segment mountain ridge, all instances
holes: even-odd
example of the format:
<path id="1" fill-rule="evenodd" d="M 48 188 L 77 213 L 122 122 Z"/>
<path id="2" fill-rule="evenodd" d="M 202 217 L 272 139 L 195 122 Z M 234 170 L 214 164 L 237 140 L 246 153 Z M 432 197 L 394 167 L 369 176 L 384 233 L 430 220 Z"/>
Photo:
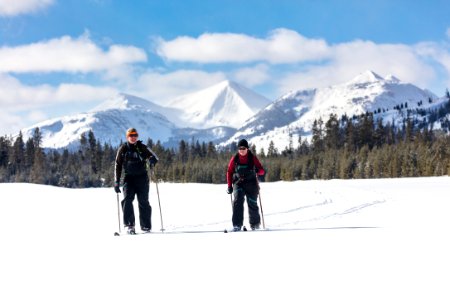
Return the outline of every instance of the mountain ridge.
<path id="1" fill-rule="evenodd" d="M 154 140 L 158 140 L 167 145 L 176 146 L 178 138 L 193 138 L 206 141 L 207 140 L 221 141 L 235 132 L 235 128 L 241 126 L 243 121 L 254 114 L 256 110 L 263 107 L 270 102 L 268 99 L 232 81 L 225 81 L 203 90 L 176 98 L 172 102 L 179 104 L 171 107 L 159 105 L 145 99 L 125 93 L 121 93 L 107 100 L 85 113 L 55 118 L 38 123 L 22 130 L 24 139 L 31 137 L 35 128 L 39 126 L 42 137 L 42 147 L 47 148 L 76 148 L 79 144 L 80 134 L 85 134 L 92 130 L 99 141 L 117 145 L 123 141 L 126 129 L 130 127 L 137 127 L 143 138 L 150 137 Z M 211 112 L 208 106 L 194 105 L 198 95 L 202 96 L 199 102 L 207 102 L 215 105 L 215 111 Z M 203 110 L 189 110 L 190 105 Z M 230 115 L 234 115 L 234 118 L 226 118 Z M 242 111 L 243 106 L 249 108 Z"/>
<path id="2" fill-rule="evenodd" d="M 412 108 L 420 101 L 425 102 L 424 108 L 428 105 L 426 100 L 431 99 L 436 102 L 439 98 L 429 91 L 421 89 L 409 83 L 404 83 L 391 74 L 384 78 L 370 70 L 359 74 L 354 78 L 347 82 L 323 88 L 292 91 L 280 97 L 245 123 L 234 135 L 220 145 L 225 146 L 237 141 L 242 138 L 247 138 L 249 142 L 263 148 L 268 149 L 271 140 L 281 148 L 288 146 L 290 137 L 296 140 L 301 136 L 310 136 L 313 122 L 321 118 L 325 123 L 331 113 L 336 114 L 339 118 L 344 115 L 350 116 L 363 114 L 367 112 L 384 111 L 385 117 L 392 118 L 401 118 L 393 108 L 409 102 Z M 285 112 L 286 118 L 280 118 L 281 112 Z"/>
<path id="3" fill-rule="evenodd" d="M 439 98 L 429 91 L 421 89 L 409 83 L 405 83 L 392 75 L 383 77 L 372 71 L 364 71 L 351 80 L 344 83 L 322 88 L 290 91 L 271 102 L 250 90 L 232 81 L 224 81 L 200 91 L 174 98 L 166 107 L 123 92 L 85 113 L 48 120 L 24 129 L 23 134 L 25 139 L 32 136 L 35 127 L 40 127 L 43 138 L 43 148 L 76 148 L 81 134 L 92 130 L 99 141 L 117 145 L 124 140 L 124 133 L 128 127 L 137 127 L 143 139 L 150 138 L 163 144 L 176 147 L 180 139 L 212 142 L 224 148 L 242 138 L 248 139 L 250 143 L 267 149 L 271 140 L 280 147 L 286 147 L 291 136 L 296 140 L 300 136 L 310 136 L 313 121 L 320 118 L 325 122 L 331 113 L 335 114 L 339 117 L 345 114 L 350 117 L 368 112 L 379 112 L 381 116 L 387 120 L 401 120 L 404 116 L 393 107 L 407 105 L 411 108 L 417 107 L 420 101 L 423 109 L 439 103 Z"/>

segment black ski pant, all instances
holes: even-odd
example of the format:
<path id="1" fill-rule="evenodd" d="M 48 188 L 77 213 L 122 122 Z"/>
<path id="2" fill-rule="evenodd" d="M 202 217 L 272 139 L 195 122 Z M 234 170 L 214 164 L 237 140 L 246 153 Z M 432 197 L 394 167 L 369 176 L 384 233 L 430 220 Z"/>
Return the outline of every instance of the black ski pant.
<path id="1" fill-rule="evenodd" d="M 126 175 L 124 179 L 124 183 L 123 188 L 124 198 L 122 202 L 123 216 L 124 226 L 135 226 L 135 216 L 134 212 L 133 203 L 135 196 L 137 195 L 138 204 L 139 210 L 139 216 L 141 229 L 151 229 L 151 219 L 152 209 L 149 202 L 149 179 L 147 174 L 143 174 L 145 175 L 133 176 Z"/>
<path id="2" fill-rule="evenodd" d="M 234 200 L 233 201 L 233 211 L 232 220 L 233 226 L 241 227 L 243 225 L 244 215 L 244 203 L 246 198 L 247 202 L 249 218 L 249 222 L 251 226 L 255 226 L 260 224 L 260 217 L 258 204 L 257 199 L 259 193 L 259 189 L 257 184 L 255 180 L 255 182 L 247 183 L 234 184 L 233 191 Z"/>

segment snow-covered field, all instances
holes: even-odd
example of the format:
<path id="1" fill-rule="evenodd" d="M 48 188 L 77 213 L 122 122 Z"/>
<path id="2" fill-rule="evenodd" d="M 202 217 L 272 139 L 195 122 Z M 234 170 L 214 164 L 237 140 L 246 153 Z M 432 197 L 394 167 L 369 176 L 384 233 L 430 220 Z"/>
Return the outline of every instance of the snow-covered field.
<path id="1" fill-rule="evenodd" d="M 0 299 L 297 299 L 450 299 L 450 250 L 449 241 L 450 219 L 450 177 L 397 179 L 309 181 L 263 183 L 261 192 L 266 228 L 292 230 L 230 233 L 200 233 L 168 234 L 172 231 L 191 230 L 222 230 L 231 226 L 231 197 L 225 193 L 225 185 L 182 184 L 159 183 L 164 225 L 168 233 L 116 237 L 112 234 L 118 230 L 116 195 L 112 189 L 68 189 L 28 184 L 0 184 Z M 161 228 L 155 186 L 152 184 L 150 196 L 152 206 L 154 232 Z"/>

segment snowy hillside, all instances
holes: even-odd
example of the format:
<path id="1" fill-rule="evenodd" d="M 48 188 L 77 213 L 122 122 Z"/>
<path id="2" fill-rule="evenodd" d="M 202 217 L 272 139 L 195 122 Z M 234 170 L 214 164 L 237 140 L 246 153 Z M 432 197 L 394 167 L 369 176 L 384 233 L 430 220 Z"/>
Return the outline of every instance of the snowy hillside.
<path id="1" fill-rule="evenodd" d="M 21 183 L 0 183 L 0 234 L 2 246 L 0 251 L 1 281 L 0 298 L 9 300 L 28 299 L 148 299 L 284 299 L 344 299 L 348 300 L 373 299 L 423 299 L 444 300 L 450 297 L 447 273 L 450 268 L 448 233 L 450 226 L 449 177 L 392 179 L 309 181 L 262 183 L 261 193 L 266 226 L 273 231 L 226 233 L 173 233 L 184 230 L 221 230 L 231 226 L 231 208 L 225 185 L 159 183 L 160 200 L 166 234 L 157 233 L 161 226 L 155 184 L 151 183 L 150 200 L 153 210 L 153 234 L 114 237 L 112 232 L 117 231 L 117 199 L 112 188 L 69 189 Z"/>
<path id="2" fill-rule="evenodd" d="M 246 122 L 243 127 L 239 128 L 236 134 L 227 141 L 223 145 L 246 137 L 259 148 L 263 147 L 267 149 L 271 140 L 282 149 L 289 144 L 289 134 L 293 135 L 293 140 L 297 141 L 299 135 L 309 135 L 314 120 L 321 118 L 325 123 L 331 113 L 337 114 L 339 117 L 345 114 L 350 117 L 368 112 L 380 111 L 379 116 L 388 121 L 403 119 L 404 115 L 395 111 L 394 106 L 407 104 L 409 109 L 418 107 L 419 100 L 423 102 L 421 108 L 425 108 L 442 103 L 444 99 L 439 99 L 433 93 L 419 88 L 411 84 L 405 83 L 391 75 L 384 78 L 371 71 L 366 71 L 348 82 L 342 84 L 319 89 L 294 91 L 284 95 Z M 428 103 L 431 98 L 433 103 Z"/>
<path id="3" fill-rule="evenodd" d="M 87 113 L 57 118 L 39 123 L 22 130 L 25 140 L 31 137 L 36 127 L 40 128 L 43 138 L 43 147 L 47 148 L 78 147 L 80 135 L 91 130 L 99 141 L 117 145 L 124 140 L 124 133 L 128 127 L 137 127 L 143 139 L 151 138 L 155 141 L 159 140 L 166 146 L 176 146 L 180 139 L 219 142 L 223 141 L 236 132 L 235 128 L 240 127 L 246 120 L 268 104 L 269 100 L 242 86 L 230 81 L 225 81 L 207 89 L 175 99 L 167 106 L 161 106 L 141 98 L 126 94 L 120 94 L 113 98 L 106 101 Z"/>
<path id="4" fill-rule="evenodd" d="M 446 97 L 438 98 L 430 92 L 403 82 L 391 75 L 384 78 L 371 71 L 366 71 L 348 82 L 325 88 L 293 91 L 272 102 L 248 89 L 230 81 L 225 81 L 195 93 L 179 97 L 171 101 L 165 106 L 157 105 L 149 101 L 131 95 L 121 94 L 109 100 L 87 113 L 55 119 L 37 124 L 23 130 L 25 138 L 31 136 L 35 127 L 40 127 L 43 135 L 43 146 L 51 148 L 72 147 L 77 146 L 81 134 L 92 130 L 99 141 L 116 145 L 124 139 L 123 135 L 127 127 L 137 127 L 143 139 L 151 138 L 155 141 L 160 140 L 164 146 L 177 146 L 180 139 L 207 142 L 211 141 L 221 146 L 225 146 L 242 138 L 246 138 L 259 149 L 263 147 L 267 150 L 272 140 L 280 151 L 289 145 L 289 135 L 295 144 L 299 136 L 308 137 L 314 120 L 321 118 L 325 123 L 331 113 L 341 116 L 345 114 L 350 117 L 368 112 L 376 112 L 376 118 L 381 117 L 386 122 L 402 122 L 405 116 L 405 110 L 399 111 L 393 107 L 400 106 L 410 109 L 420 109 L 436 108 L 448 101 Z M 435 124 L 434 128 L 439 128 L 439 124 Z"/>
<path id="5" fill-rule="evenodd" d="M 125 133 L 128 127 L 138 127 L 140 132 L 145 136 L 151 137 L 155 140 L 167 141 L 173 130 L 176 126 L 157 111 L 164 111 L 164 109 L 155 104 L 140 98 L 124 94 L 120 94 L 115 98 L 106 101 L 91 111 L 86 113 L 54 119 L 39 123 L 22 131 L 25 140 L 32 135 L 36 127 L 39 127 L 42 134 L 44 148 L 58 148 L 67 147 L 72 148 L 78 146 L 81 133 L 87 134 L 91 129 L 99 141 L 110 143 L 116 145 L 125 140 Z"/>
<path id="6" fill-rule="evenodd" d="M 235 128 L 240 127 L 244 122 L 270 103 L 270 100 L 232 81 L 224 81 L 211 87 L 192 94 L 181 96 L 169 102 L 167 106 L 173 108 L 178 108 L 182 113 L 170 116 L 177 120 L 178 127 L 191 127 L 199 129 L 204 129 L 219 126 L 225 126 Z"/>

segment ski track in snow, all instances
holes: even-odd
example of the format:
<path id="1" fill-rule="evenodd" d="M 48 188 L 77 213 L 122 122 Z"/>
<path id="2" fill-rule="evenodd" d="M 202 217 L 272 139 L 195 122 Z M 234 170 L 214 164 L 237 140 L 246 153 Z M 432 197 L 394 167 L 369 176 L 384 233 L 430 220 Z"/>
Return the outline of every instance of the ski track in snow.
<path id="1" fill-rule="evenodd" d="M 68 189 L 20 183 L 0 183 L 0 267 L 1 282 L 0 299 L 14 300 L 25 299 L 155 299 L 284 299 L 356 299 L 421 299 L 446 300 L 450 298 L 446 273 L 450 268 L 448 233 L 450 226 L 449 209 L 450 177 L 445 177 L 392 179 L 309 181 L 261 183 L 261 194 L 267 231 L 251 233 L 222 234 L 223 229 L 232 227 L 230 197 L 225 193 L 226 185 L 160 183 L 159 190 L 166 233 L 116 237 L 112 235 L 117 229 L 117 198 L 112 188 L 88 189 Z M 158 232 L 161 227 L 156 190 L 151 184 L 150 201 L 153 208 L 153 231 Z M 186 231 L 204 232 L 171 234 L 169 230 Z M 248 227 L 248 217 L 246 213 L 244 223 Z"/>

